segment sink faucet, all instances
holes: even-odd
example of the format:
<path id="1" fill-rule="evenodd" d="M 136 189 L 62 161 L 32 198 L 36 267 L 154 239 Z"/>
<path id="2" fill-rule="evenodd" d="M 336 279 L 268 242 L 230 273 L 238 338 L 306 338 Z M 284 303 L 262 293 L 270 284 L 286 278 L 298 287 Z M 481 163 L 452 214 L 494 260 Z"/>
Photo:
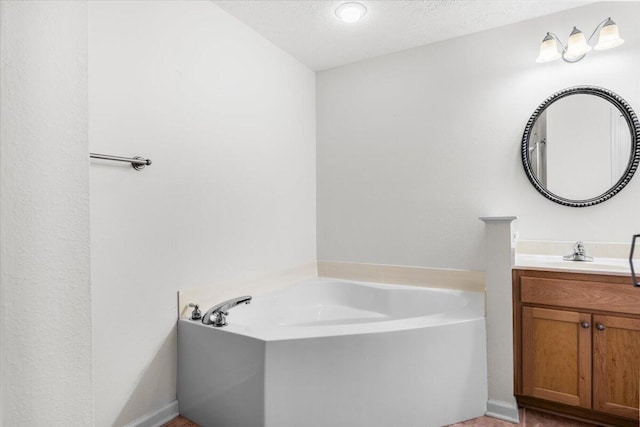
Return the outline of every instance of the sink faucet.
<path id="1" fill-rule="evenodd" d="M 211 325 L 215 327 L 222 327 L 227 325 L 226 318 L 228 314 L 228 310 L 242 303 L 249 304 L 252 298 L 251 296 L 241 296 L 225 301 L 214 306 L 209 309 L 202 318 L 202 324 Z"/>
<path id="2" fill-rule="evenodd" d="M 591 262 L 594 260 L 592 256 L 587 256 L 585 250 L 583 241 L 579 241 L 574 244 L 573 253 L 565 256 L 563 256 L 563 260 L 570 261 L 574 261 Z"/>

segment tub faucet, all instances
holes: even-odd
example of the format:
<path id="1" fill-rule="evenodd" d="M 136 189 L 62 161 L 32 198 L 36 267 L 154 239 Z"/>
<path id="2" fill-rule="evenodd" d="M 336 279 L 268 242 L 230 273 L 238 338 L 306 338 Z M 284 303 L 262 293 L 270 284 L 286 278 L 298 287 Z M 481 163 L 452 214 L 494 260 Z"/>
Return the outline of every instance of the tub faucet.
<path id="1" fill-rule="evenodd" d="M 591 262 L 594 260 L 592 256 L 587 256 L 585 250 L 583 241 L 579 241 L 574 244 L 573 253 L 565 256 L 563 256 L 563 260 L 570 261 L 574 261 Z"/>
<path id="2" fill-rule="evenodd" d="M 251 296 L 241 296 L 225 301 L 210 308 L 202 318 L 202 324 L 211 325 L 215 327 L 222 327 L 227 325 L 226 318 L 228 314 L 228 310 L 242 303 L 249 304 L 252 298 Z"/>

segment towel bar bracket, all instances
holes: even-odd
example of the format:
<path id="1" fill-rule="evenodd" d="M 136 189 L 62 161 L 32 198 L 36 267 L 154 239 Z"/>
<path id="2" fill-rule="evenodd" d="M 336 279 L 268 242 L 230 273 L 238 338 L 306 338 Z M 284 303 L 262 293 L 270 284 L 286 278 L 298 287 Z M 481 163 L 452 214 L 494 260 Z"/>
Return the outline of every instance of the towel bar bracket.
<path id="1" fill-rule="evenodd" d="M 139 171 L 145 168 L 146 165 L 150 165 L 152 163 L 151 160 L 143 158 L 144 157 L 134 156 L 133 159 L 142 161 L 145 163 L 137 163 L 131 162 L 132 166 L 135 170 Z"/>

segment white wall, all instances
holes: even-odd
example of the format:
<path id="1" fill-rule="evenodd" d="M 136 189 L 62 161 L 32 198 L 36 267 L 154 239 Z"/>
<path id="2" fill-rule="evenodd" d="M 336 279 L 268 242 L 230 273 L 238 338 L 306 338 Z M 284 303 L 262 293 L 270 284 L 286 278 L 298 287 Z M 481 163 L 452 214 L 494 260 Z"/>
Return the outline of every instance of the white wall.
<path id="1" fill-rule="evenodd" d="M 89 243 L 89 173 L 87 123 L 87 5 L 85 1 L 62 2 L 2 1 L 0 5 L 0 217 L 0 373 L 2 394 L 0 426 L 93 426 Z"/>
<path id="2" fill-rule="evenodd" d="M 563 87 L 584 84 L 603 86 L 619 94 L 640 113 L 640 80 L 636 71 L 640 68 L 640 3 L 607 2 L 591 5 L 322 72 L 317 75 L 318 259 L 480 270 L 484 268 L 483 224 L 476 218 L 493 215 L 518 215 L 516 226 L 521 239 L 608 241 L 627 241 L 640 230 L 640 177 L 636 177 L 621 193 L 603 204 L 583 209 L 569 208 L 548 201 L 529 184 L 520 161 L 520 141 L 528 118 L 544 99 Z M 560 62 L 535 64 L 540 42 L 548 30 L 565 38 L 575 24 L 587 33 L 609 15 L 619 24 L 625 44 L 616 49 L 591 53 L 577 65 Z"/>
<path id="3" fill-rule="evenodd" d="M 120 426 L 175 400 L 177 290 L 287 269 L 315 260 L 315 74 L 209 1 L 135 1 L 131 2 L 89 2 L 89 65 L 90 147 L 93 152 L 127 156 L 139 155 L 151 158 L 154 163 L 139 173 L 127 166 L 93 160 L 91 167 L 91 245 L 96 426 Z"/>

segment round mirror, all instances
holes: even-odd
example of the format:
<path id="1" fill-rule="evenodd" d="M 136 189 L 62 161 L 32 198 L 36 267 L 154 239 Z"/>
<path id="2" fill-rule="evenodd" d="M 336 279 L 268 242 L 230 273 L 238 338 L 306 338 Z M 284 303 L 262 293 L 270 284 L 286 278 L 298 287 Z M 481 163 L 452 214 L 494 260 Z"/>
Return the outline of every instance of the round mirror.
<path id="1" fill-rule="evenodd" d="M 589 86 L 577 86 L 560 91 L 547 98 L 535 111 L 528 122 L 523 136 L 521 150 L 524 169 L 533 186 L 548 199 L 566 206 L 585 207 L 600 203 L 614 196 L 628 183 L 637 169 L 640 158 L 640 124 L 636 115 L 627 102 L 613 92 L 602 88 Z"/>

